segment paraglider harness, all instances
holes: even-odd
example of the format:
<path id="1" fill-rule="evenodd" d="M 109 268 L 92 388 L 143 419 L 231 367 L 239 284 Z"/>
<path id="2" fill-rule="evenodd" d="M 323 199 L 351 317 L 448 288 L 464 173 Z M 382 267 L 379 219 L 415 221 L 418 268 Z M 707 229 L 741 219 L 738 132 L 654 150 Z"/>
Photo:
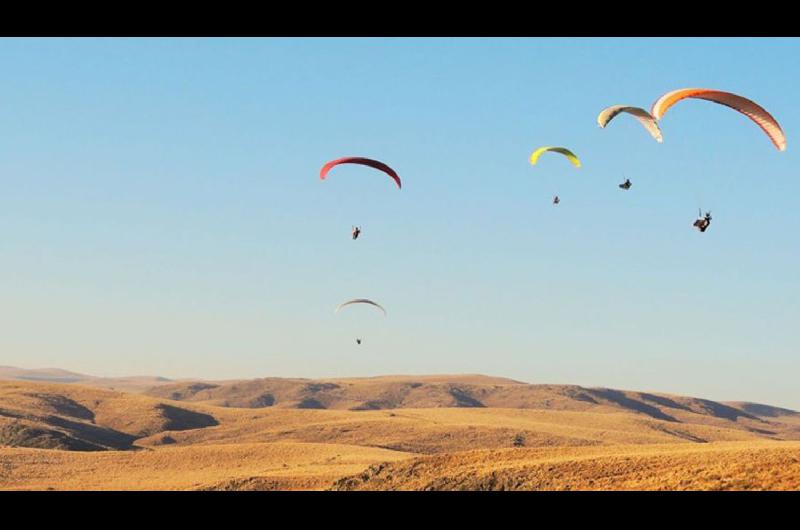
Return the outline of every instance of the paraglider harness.
<path id="1" fill-rule="evenodd" d="M 697 228 L 700 232 L 705 232 L 710 225 L 712 218 L 710 212 L 706 212 L 705 217 L 699 217 L 692 225 Z M 702 216 L 702 211 L 699 209 L 699 216 Z"/>
<path id="2" fill-rule="evenodd" d="M 553 204 L 556 205 L 560 203 L 560 200 L 558 196 L 556 195 L 553 200 Z"/>
<path id="3" fill-rule="evenodd" d="M 631 181 L 628 179 L 626 179 L 624 183 L 620 184 L 619 183 L 619 188 L 623 189 L 624 190 L 629 190 L 632 185 Z"/>
<path id="4" fill-rule="evenodd" d="M 361 231 L 360 227 L 355 227 L 354 225 L 352 232 L 352 239 L 355 240 L 359 237 Z"/>

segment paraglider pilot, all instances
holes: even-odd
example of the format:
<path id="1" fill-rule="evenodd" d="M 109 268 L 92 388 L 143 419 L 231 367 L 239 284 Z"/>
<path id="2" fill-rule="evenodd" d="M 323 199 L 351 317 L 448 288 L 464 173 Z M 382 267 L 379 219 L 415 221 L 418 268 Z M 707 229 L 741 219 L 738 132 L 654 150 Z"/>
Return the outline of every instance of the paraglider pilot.
<path id="1" fill-rule="evenodd" d="M 625 182 L 621 184 L 619 184 L 619 188 L 623 189 L 624 190 L 629 190 L 632 185 L 631 181 L 630 180 L 626 178 Z"/>
<path id="2" fill-rule="evenodd" d="M 359 344 L 360 345 L 362 341 L 360 340 L 362 339 L 358 338 L 356 340 L 357 344 Z"/>
<path id="3" fill-rule="evenodd" d="M 358 238 L 361 232 L 361 231 L 360 227 L 356 227 L 354 226 L 352 230 L 352 239 L 355 240 Z"/>
<path id="4" fill-rule="evenodd" d="M 705 216 L 697 219 L 692 225 L 697 228 L 700 232 L 705 232 L 710 225 L 712 218 L 710 212 L 706 212 Z"/>
<path id="5" fill-rule="evenodd" d="M 558 205 L 560 202 L 560 200 L 558 196 L 554 196 L 553 203 L 554 205 Z"/>

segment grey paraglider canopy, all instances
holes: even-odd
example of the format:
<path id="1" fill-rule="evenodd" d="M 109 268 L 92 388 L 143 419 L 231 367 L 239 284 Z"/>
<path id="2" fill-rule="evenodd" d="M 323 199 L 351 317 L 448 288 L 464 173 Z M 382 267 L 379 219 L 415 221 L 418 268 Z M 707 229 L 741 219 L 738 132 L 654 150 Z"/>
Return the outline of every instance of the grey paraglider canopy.
<path id="1" fill-rule="evenodd" d="M 354 299 L 349 301 L 348 301 L 341 304 L 335 309 L 335 313 L 339 314 L 339 311 L 345 307 L 352 305 L 359 304 L 365 304 L 370 305 L 378 309 L 382 312 L 384 317 L 386 317 L 387 313 L 385 309 L 379 304 L 371 300 L 367 299 Z M 356 341 L 359 346 L 362 342 L 362 338 L 356 338 Z"/>
<path id="2" fill-rule="evenodd" d="M 339 313 L 341 309 L 347 306 L 355 304 L 367 304 L 376 307 L 382 311 L 384 316 L 388 315 L 387 314 L 386 310 L 379 304 L 375 302 L 368 299 L 354 299 L 349 301 L 348 301 L 341 304 L 335 309 L 335 313 Z"/>

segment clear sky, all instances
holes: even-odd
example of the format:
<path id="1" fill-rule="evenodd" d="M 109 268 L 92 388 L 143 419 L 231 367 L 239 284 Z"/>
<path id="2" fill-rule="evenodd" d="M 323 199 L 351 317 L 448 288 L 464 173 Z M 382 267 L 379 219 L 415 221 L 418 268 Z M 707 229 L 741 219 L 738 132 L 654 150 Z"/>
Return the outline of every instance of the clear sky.
<path id="1" fill-rule="evenodd" d="M 538 383 L 563 383 L 679 393 L 714 399 L 758 401 L 800 409 L 798 159 L 800 42 L 796 39 L 5 39 L 0 42 L 0 323 L 0 365 L 58 367 L 92 374 L 219 378 L 361 376 L 396 373 L 484 373 Z M 732 91 L 758 101 L 779 120 L 788 138 L 788 151 L 779 153 L 756 125 L 730 109 L 702 101 L 682 101 L 661 122 L 665 143 L 657 144 L 631 116 L 620 116 L 604 131 L 595 124 L 598 111 L 611 104 L 647 107 L 667 90 L 694 86 Z M 374 157 L 393 165 L 405 182 L 402 191 L 380 172 L 357 166 L 335 168 L 324 183 L 317 176 L 323 162 L 345 155 Z M 577 170 L 559 155 L 544 155 L 535 168 L 528 163 L 529 152 L 541 145 L 565 145 L 581 156 L 583 167 Z M 387 307 L 388 319 L 361 306 L 334 316 L 335 305 L 354 297 L 372 298 Z M 714 223 L 704 235 L 690 227 L 699 207 L 713 211 Z M 353 223 L 364 228 L 359 241 L 349 239 Z M 626 176 L 634 182 L 628 193 L 616 187 Z M 550 203 L 555 192 L 563 199 L 557 208 Z"/>

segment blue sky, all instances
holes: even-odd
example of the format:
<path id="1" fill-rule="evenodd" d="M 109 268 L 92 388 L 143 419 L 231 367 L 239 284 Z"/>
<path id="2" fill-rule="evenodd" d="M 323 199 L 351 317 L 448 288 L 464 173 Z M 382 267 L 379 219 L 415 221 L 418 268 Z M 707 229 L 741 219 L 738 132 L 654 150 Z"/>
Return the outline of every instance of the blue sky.
<path id="1" fill-rule="evenodd" d="M 800 121 L 794 89 L 800 81 L 800 40 L 789 39 L 353 39 L 5 39 L 0 42 L 0 123 L 4 124 L 0 157 L 0 320 L 0 364 L 28 367 L 56 366 L 100 375 L 156 374 L 171 377 L 355 376 L 394 373 L 482 373 L 541 383 L 564 383 L 680 393 L 716 399 L 749 400 L 800 408 L 798 338 L 798 168 L 794 133 Z M 682 101 L 661 122 L 665 143 L 657 144 L 631 117 L 619 116 L 605 131 L 596 127 L 597 112 L 611 104 L 649 105 L 664 92 L 689 85 L 733 91 L 760 102 L 779 120 L 788 138 L 788 151 L 779 153 L 758 127 L 730 109 L 700 101 Z M 347 155 L 374 157 L 391 164 L 404 180 L 402 191 L 374 169 L 336 167 L 324 183 L 317 176 L 325 161 Z M 577 170 L 557 155 L 543 156 L 536 168 L 527 163 L 530 152 L 540 145 L 565 145 L 580 155 L 584 166 Z M 387 307 L 388 319 L 361 307 L 334 316 L 336 304 L 353 297 L 370 297 Z M 714 223 L 704 235 L 690 228 L 699 207 L 713 211 Z M 352 224 L 364 227 L 360 240 L 349 240 Z M 628 193 L 615 186 L 627 176 L 635 183 Z M 549 204 L 554 192 L 563 198 L 558 208 Z"/>

